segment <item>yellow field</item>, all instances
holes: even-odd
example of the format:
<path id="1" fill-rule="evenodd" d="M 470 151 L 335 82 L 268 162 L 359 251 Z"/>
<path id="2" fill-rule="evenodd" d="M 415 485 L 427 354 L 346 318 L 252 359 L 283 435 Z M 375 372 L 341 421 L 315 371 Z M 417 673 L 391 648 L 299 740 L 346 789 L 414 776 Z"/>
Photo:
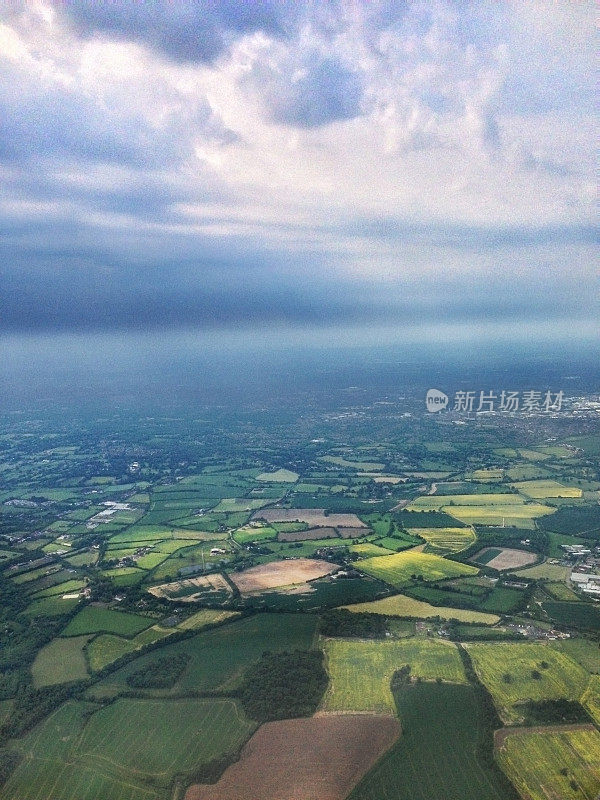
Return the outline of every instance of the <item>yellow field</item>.
<path id="1" fill-rule="evenodd" d="M 444 506 L 441 510 L 467 524 L 496 525 L 504 525 L 530 528 L 534 527 L 533 519 L 556 512 L 556 508 L 536 503 L 484 506 Z"/>
<path id="2" fill-rule="evenodd" d="M 413 639 L 373 641 L 337 639 L 326 640 L 324 646 L 330 683 L 321 708 L 325 711 L 395 713 L 395 705 L 391 691 L 390 684 L 393 674 L 405 665 L 410 663 L 412 676 L 430 680 L 438 678 L 455 683 L 465 683 L 466 679 L 456 646 L 446 642 L 412 638 Z"/>
<path id="3" fill-rule="evenodd" d="M 381 556 L 363 560 L 356 564 L 361 570 L 394 586 L 399 587 L 411 581 L 413 575 L 422 575 L 425 581 L 430 581 L 459 576 L 477 574 L 478 570 L 473 567 L 456 562 L 450 561 L 436 555 L 423 553 L 415 549 L 387 556 Z"/>
<path id="4" fill-rule="evenodd" d="M 458 552 L 465 549 L 474 543 L 476 539 L 474 531 L 470 528 L 463 527 L 457 528 L 422 528 L 412 529 L 410 533 L 421 537 L 427 541 L 428 545 L 428 551 L 440 553 Z"/>
<path id="5" fill-rule="evenodd" d="M 522 493 L 529 497 L 534 499 L 557 498 L 581 498 L 583 493 L 581 489 L 577 487 L 567 487 L 554 480 L 532 480 L 528 481 L 523 481 L 512 484 L 512 486 Z"/>
<path id="6" fill-rule="evenodd" d="M 600 733 L 593 728 L 561 731 L 554 728 L 545 731 L 538 729 L 528 733 L 526 729 L 508 735 L 497 752 L 499 762 L 523 797 L 533 800 L 595 800 L 600 790 Z"/>
<path id="7" fill-rule="evenodd" d="M 488 468 L 484 469 L 480 469 L 474 470 L 471 476 L 473 480 L 484 482 L 502 480 L 503 474 L 503 469 L 499 468 Z"/>
<path id="8" fill-rule="evenodd" d="M 379 600 L 343 606 L 351 612 L 365 612 L 391 616 L 410 617 L 425 619 L 438 616 L 443 619 L 456 619 L 461 622 L 493 625 L 499 621 L 499 616 L 492 614 L 462 609 L 457 609 L 449 607 L 436 607 L 428 603 L 411 598 L 404 595 L 397 595 Z"/>
<path id="9" fill-rule="evenodd" d="M 407 506 L 408 511 L 412 510 L 417 511 L 440 510 L 447 506 L 475 506 L 479 507 L 523 505 L 525 502 L 523 498 L 517 494 L 507 493 L 487 493 L 483 494 L 432 495 L 419 497 Z"/>
<path id="10" fill-rule="evenodd" d="M 508 723 L 519 722 L 520 716 L 517 704 L 529 700 L 560 699 L 579 700 L 589 683 L 589 676 L 585 669 L 566 655 L 543 644 L 523 643 L 469 643 L 467 647 L 477 673 L 492 695 L 502 719 Z M 533 671 L 539 672 L 541 676 L 538 680 L 532 675 Z M 542 667 L 542 662 L 547 664 L 546 668 Z"/>

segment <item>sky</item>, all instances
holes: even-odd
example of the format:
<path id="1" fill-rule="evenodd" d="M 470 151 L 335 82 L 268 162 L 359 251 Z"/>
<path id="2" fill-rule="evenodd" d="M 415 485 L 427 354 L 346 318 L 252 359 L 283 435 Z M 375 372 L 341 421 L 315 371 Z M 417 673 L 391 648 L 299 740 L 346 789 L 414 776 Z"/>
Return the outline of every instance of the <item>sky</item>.
<path id="1" fill-rule="evenodd" d="M 491 326 L 510 338 L 533 329 L 597 337 L 599 312 L 595 160 L 595 8 L 593 2 L 413 0 L 153 0 L 58 0 L 51 2 L 0 0 L 0 334 L 184 330 L 247 330 L 269 326 L 401 330 L 409 326 Z"/>

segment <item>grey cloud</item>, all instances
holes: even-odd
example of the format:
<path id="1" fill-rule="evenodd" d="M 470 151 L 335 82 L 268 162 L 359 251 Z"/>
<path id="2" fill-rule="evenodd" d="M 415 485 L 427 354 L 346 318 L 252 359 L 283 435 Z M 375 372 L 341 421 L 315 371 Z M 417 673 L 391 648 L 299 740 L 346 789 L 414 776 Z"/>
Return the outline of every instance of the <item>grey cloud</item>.
<path id="1" fill-rule="evenodd" d="M 351 119 L 361 114 L 361 102 L 363 91 L 363 82 L 359 73 L 348 69 L 338 61 L 332 58 L 325 58 L 304 69 L 299 78 L 289 74 L 284 77 L 273 76 L 266 91 L 267 101 L 272 116 L 275 121 L 295 126 L 309 128 L 322 126 L 334 121 Z M 313 61 L 310 56 L 305 59 L 309 64 Z"/>
<path id="2" fill-rule="evenodd" d="M 279 38 L 293 25 L 301 4 L 284 0 L 253 0 L 247 3 L 236 0 L 180 0 L 176 3 L 159 0 L 155 2 L 140 2 L 136 0 L 119 0 L 109 3 L 92 0 L 64 0 L 61 6 L 81 33 L 89 35 L 97 32 L 122 37 L 145 44 L 177 62 L 211 62 L 225 50 L 232 37 L 261 30 Z"/>

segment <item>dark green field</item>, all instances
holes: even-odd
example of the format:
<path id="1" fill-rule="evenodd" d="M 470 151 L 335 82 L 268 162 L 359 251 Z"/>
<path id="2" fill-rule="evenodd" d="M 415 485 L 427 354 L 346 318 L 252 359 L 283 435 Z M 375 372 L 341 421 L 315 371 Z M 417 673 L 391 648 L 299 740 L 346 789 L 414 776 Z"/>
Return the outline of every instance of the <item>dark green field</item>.
<path id="1" fill-rule="evenodd" d="M 506 800 L 511 797 L 505 779 L 498 769 L 483 762 L 477 757 L 476 749 L 484 727 L 474 689 L 470 686 L 430 683 L 403 686 L 393 693 L 402 726 L 402 737 L 367 775 L 350 795 L 349 800 Z"/>

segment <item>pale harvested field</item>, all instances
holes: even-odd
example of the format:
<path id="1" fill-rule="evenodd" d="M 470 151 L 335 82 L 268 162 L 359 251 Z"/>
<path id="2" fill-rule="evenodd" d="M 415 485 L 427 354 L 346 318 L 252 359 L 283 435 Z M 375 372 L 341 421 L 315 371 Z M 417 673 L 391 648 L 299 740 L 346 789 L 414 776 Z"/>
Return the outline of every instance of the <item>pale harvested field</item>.
<path id="1" fill-rule="evenodd" d="M 196 784 L 187 790 L 184 800 L 343 800 L 362 777 L 394 742 L 400 733 L 400 726 L 396 718 L 370 715 L 322 715 L 317 717 L 265 723 L 244 747 L 240 760 L 228 768 L 216 785 Z"/>
<path id="2" fill-rule="evenodd" d="M 289 542 L 315 540 L 330 538 L 337 538 L 338 534 L 335 528 L 329 527 L 313 527 L 303 531 L 287 532 L 280 532 L 278 536 L 278 540 L 284 542 Z"/>
<path id="3" fill-rule="evenodd" d="M 197 587 L 197 592 L 213 591 L 218 592 L 224 591 L 230 594 L 231 588 L 227 582 L 220 573 L 216 573 L 205 576 L 199 576 L 163 584 L 149 588 L 148 592 L 158 597 L 168 597 L 176 595 L 183 589 L 192 588 Z M 195 599 L 194 594 L 176 598 L 181 601 L 192 601 Z"/>
<path id="4" fill-rule="evenodd" d="M 526 566 L 535 562 L 537 558 L 535 554 L 515 549 L 503 548 L 501 553 L 484 565 L 499 570 L 514 569 Z"/>
<path id="5" fill-rule="evenodd" d="M 287 522 L 294 521 L 305 522 L 314 527 L 335 527 L 368 528 L 355 514 L 338 513 L 334 513 L 326 515 L 324 509 L 298 509 L 276 508 L 267 508 L 260 510 L 253 514 L 253 519 L 260 519 L 270 522 Z"/>
<path id="6" fill-rule="evenodd" d="M 338 569 L 337 565 L 325 561 L 305 558 L 300 558 L 268 563 L 250 568 L 238 573 L 232 573 L 229 577 L 237 586 L 242 594 L 247 594 L 275 588 L 303 583 L 324 576 Z"/>

